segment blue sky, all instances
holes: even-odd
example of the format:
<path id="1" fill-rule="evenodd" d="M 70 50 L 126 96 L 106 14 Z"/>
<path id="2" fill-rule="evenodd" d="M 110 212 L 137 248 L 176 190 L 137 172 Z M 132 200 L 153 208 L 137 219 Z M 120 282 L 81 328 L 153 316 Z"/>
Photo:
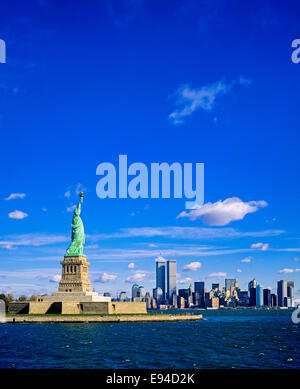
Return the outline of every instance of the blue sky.
<path id="1" fill-rule="evenodd" d="M 85 192 L 82 216 L 87 236 L 85 252 L 91 263 L 90 274 L 96 292 L 130 290 L 132 282 L 136 281 L 150 291 L 155 285 L 155 259 L 161 251 L 163 258 L 177 260 L 178 287 L 187 287 L 191 280 L 205 280 L 208 286 L 217 281 L 224 283 L 224 276 L 238 278 L 243 289 L 254 276 L 264 287 L 275 287 L 278 279 L 295 280 L 296 289 L 300 289 L 299 174 L 299 109 L 300 65 L 291 61 L 291 42 L 300 36 L 299 25 L 300 7 L 295 0 L 284 5 L 279 1 L 167 1 L 163 2 L 146 0 L 86 1 L 82 4 L 72 1 L 34 0 L 29 2 L 13 1 L 1 6 L 0 38 L 6 42 L 7 62 L 0 65 L 1 196 L 0 205 L 0 290 L 16 294 L 49 293 L 56 290 L 61 260 L 69 243 L 72 214 L 69 209 L 77 202 L 79 190 Z M 185 199 L 99 199 L 96 194 L 96 166 L 102 162 L 117 163 L 119 154 L 127 154 L 129 163 L 142 162 L 149 166 L 153 162 L 205 163 L 205 207 L 198 215 L 176 218 L 184 211 Z"/>

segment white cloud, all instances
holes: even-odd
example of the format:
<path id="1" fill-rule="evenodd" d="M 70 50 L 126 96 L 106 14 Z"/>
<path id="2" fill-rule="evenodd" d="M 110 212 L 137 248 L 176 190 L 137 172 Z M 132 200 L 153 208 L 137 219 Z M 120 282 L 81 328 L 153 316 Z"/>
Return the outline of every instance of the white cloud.
<path id="1" fill-rule="evenodd" d="M 253 249 L 259 249 L 263 251 L 265 251 L 269 248 L 269 244 L 267 243 L 263 243 L 259 242 L 259 243 L 252 244 L 251 247 Z"/>
<path id="2" fill-rule="evenodd" d="M 126 282 L 131 283 L 138 283 L 144 281 L 147 277 L 146 273 L 144 273 L 138 272 L 131 276 L 127 277 Z"/>
<path id="3" fill-rule="evenodd" d="M 118 278 L 116 277 L 118 276 L 111 274 L 109 274 L 105 272 L 103 274 L 96 279 L 95 278 L 95 282 L 108 283 L 106 282 L 112 281 Z"/>
<path id="4" fill-rule="evenodd" d="M 192 283 L 193 281 L 193 279 L 189 277 L 182 279 L 177 281 L 177 283 L 182 284 Z"/>
<path id="5" fill-rule="evenodd" d="M 178 88 L 174 95 L 176 98 L 175 105 L 180 107 L 170 114 L 169 118 L 173 124 L 177 125 L 183 123 L 185 117 L 190 116 L 194 112 L 202 108 L 205 111 L 211 111 L 214 107 L 216 98 L 229 92 L 231 88 L 232 84 L 226 84 L 222 80 L 212 84 L 198 88 L 192 88 L 188 85 L 183 85 Z"/>
<path id="6" fill-rule="evenodd" d="M 135 263 L 132 262 L 128 264 L 128 269 L 134 269 L 135 267 Z"/>
<path id="7" fill-rule="evenodd" d="M 232 197 L 234 198 L 229 198 L 223 201 L 220 200 L 214 203 L 209 202 L 200 207 L 200 205 L 188 212 L 184 211 L 179 214 L 176 218 L 183 218 L 185 217 L 191 220 L 195 220 L 201 218 L 204 224 L 212 226 L 224 226 L 228 224 L 233 221 L 242 220 L 247 214 L 256 212 L 259 208 L 264 207 L 268 205 L 266 201 L 254 201 L 244 202 L 240 199 L 236 197 Z"/>
<path id="8" fill-rule="evenodd" d="M 22 199 L 26 197 L 26 194 L 24 193 L 12 193 L 6 198 L 5 199 L 5 200 L 20 199 Z"/>
<path id="9" fill-rule="evenodd" d="M 201 268 L 202 264 L 199 262 L 192 262 L 188 264 L 183 267 L 183 271 L 187 271 L 192 270 L 190 271 L 195 271 Z"/>
<path id="10" fill-rule="evenodd" d="M 154 248 L 158 246 L 155 244 L 151 243 L 147 245 L 149 246 L 147 247 Z"/>
<path id="11" fill-rule="evenodd" d="M 59 283 L 61 279 L 61 275 L 59 274 L 55 274 L 57 275 L 52 276 L 49 281 L 51 282 L 58 283 Z"/>
<path id="12" fill-rule="evenodd" d="M 278 272 L 282 274 L 287 274 L 296 272 L 300 272 L 300 269 L 296 268 L 298 269 L 296 269 L 286 268 L 282 269 Z"/>
<path id="13" fill-rule="evenodd" d="M 243 259 L 240 261 L 243 263 L 250 263 L 252 259 L 252 257 L 247 257 Z"/>
<path id="14" fill-rule="evenodd" d="M 227 275 L 227 273 L 225 272 L 213 272 L 215 273 L 211 273 L 207 276 L 210 278 L 226 277 Z"/>
<path id="15" fill-rule="evenodd" d="M 73 205 L 69 207 L 65 210 L 68 212 L 72 212 L 76 209 L 76 205 Z"/>
<path id="16" fill-rule="evenodd" d="M 70 198 L 71 194 L 70 190 L 69 190 L 65 192 L 64 195 L 66 198 Z"/>
<path id="17" fill-rule="evenodd" d="M 235 270 L 239 273 L 241 273 L 243 271 L 240 269 Z"/>
<path id="18" fill-rule="evenodd" d="M 23 219 L 29 216 L 28 215 L 28 214 L 19 210 L 15 210 L 15 211 L 9 213 L 8 216 L 9 218 L 14 219 Z"/>

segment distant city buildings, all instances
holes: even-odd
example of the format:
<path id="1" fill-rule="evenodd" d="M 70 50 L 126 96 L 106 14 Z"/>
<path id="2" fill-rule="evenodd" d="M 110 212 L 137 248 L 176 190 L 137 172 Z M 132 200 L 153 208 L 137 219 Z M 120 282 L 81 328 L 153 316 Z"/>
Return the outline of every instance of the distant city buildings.
<path id="1" fill-rule="evenodd" d="M 280 280 L 277 284 L 277 286 L 278 306 L 283 307 L 293 307 L 295 306 L 294 297 L 294 283 L 295 282 L 291 281 Z"/>
<path id="2" fill-rule="evenodd" d="M 180 309 L 189 308 L 211 309 L 245 307 L 277 307 L 282 308 L 295 307 L 294 290 L 294 281 L 279 280 L 277 284 L 277 294 L 271 292 L 271 288 L 265 288 L 253 278 L 248 284 L 248 290 L 241 290 L 237 278 L 225 278 L 223 288 L 220 283 L 211 283 L 211 289 L 207 289 L 204 281 L 196 281 L 187 288 L 179 288 L 177 293 L 176 282 L 176 260 L 166 260 L 160 255 L 156 260 L 156 286 L 152 291 L 152 295 L 145 290 L 144 286 L 136 284 L 132 284 L 132 292 L 131 301 L 142 301 L 146 303 L 148 309 L 155 309 L 176 308 Z M 117 299 L 121 301 L 130 301 L 125 291 L 121 291 Z M 109 296 L 109 293 L 105 293 L 104 296 Z"/>

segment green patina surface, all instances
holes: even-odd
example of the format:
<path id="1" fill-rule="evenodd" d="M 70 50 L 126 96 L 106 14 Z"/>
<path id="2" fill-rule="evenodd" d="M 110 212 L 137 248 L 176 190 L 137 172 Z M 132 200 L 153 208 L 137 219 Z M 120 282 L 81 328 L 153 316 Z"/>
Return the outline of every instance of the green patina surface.
<path id="1" fill-rule="evenodd" d="M 71 243 L 66 252 L 66 256 L 74 256 L 83 255 L 83 247 L 85 242 L 84 229 L 83 223 L 80 217 L 81 209 L 81 205 L 83 201 L 83 194 L 81 191 L 80 195 L 80 199 L 78 205 L 74 211 L 72 222 L 72 228 Z"/>

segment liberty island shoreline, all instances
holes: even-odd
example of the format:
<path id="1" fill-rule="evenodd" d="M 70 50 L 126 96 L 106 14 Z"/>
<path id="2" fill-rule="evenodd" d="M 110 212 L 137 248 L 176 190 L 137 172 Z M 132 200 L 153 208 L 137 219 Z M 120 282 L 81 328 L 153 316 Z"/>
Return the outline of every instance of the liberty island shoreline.
<path id="1" fill-rule="evenodd" d="M 5 323 L 102 323 L 137 322 L 165 322 L 188 321 L 194 321 L 203 319 L 203 314 L 185 314 L 181 315 L 173 314 L 151 314 L 140 314 L 132 315 L 128 314 L 120 315 L 107 315 L 103 316 L 99 315 L 86 315 L 82 314 L 76 315 L 28 315 L 19 315 L 7 316 L 5 319 Z"/>

